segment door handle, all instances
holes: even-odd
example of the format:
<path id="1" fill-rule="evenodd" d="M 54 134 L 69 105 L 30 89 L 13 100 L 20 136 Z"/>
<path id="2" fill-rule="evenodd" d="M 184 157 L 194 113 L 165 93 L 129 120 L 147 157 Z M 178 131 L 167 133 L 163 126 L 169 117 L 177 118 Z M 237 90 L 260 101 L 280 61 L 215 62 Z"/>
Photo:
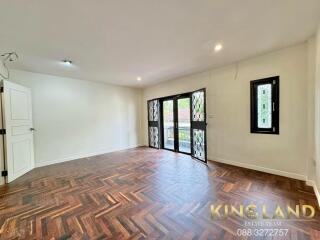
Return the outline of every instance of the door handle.
<path id="1" fill-rule="evenodd" d="M 36 131 L 36 129 L 32 127 L 31 129 L 30 127 L 30 131 Z"/>

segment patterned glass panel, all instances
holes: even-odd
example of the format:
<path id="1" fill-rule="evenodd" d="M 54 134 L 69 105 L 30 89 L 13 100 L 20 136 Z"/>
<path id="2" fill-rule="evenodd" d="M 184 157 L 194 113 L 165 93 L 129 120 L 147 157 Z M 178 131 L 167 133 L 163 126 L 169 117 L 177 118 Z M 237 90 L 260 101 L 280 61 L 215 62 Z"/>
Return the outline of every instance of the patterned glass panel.
<path id="1" fill-rule="evenodd" d="M 258 128 L 271 128 L 272 126 L 272 88 L 271 84 L 265 84 L 257 86 L 257 90 L 258 104 L 257 103 L 258 111 Z"/>
<path id="2" fill-rule="evenodd" d="M 199 159 L 204 161 L 205 159 L 205 135 L 203 130 L 193 129 L 193 151 L 194 157 L 198 158 Z"/>
<path id="3" fill-rule="evenodd" d="M 153 121 L 153 101 L 149 101 L 148 104 L 149 117 L 149 121 Z"/>
<path id="4" fill-rule="evenodd" d="M 159 110 L 158 102 L 159 102 L 158 100 L 154 100 L 153 103 L 153 121 L 158 121 L 158 115 L 159 113 L 158 108 Z"/>
<path id="5" fill-rule="evenodd" d="M 149 127 L 150 135 L 150 146 L 157 148 L 159 148 L 159 137 L 158 128 L 156 127 Z"/>
<path id="6" fill-rule="evenodd" d="M 149 101 L 148 109 L 149 113 L 149 121 L 158 121 L 158 117 L 159 101 L 157 100 L 152 100 L 154 101 Z"/>
<path id="7" fill-rule="evenodd" d="M 204 92 L 202 91 L 197 91 L 199 92 L 194 92 L 192 95 L 192 121 L 204 121 Z"/>

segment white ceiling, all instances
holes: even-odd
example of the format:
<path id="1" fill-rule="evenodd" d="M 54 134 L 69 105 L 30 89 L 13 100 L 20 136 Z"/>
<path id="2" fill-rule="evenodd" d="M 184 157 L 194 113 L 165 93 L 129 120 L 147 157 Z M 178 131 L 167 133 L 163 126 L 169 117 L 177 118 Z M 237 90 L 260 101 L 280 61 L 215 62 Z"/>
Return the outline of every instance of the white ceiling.
<path id="1" fill-rule="evenodd" d="M 304 41 L 314 34 L 317 24 L 320 20 L 320 0 L 103 0 L 0 0 L 0 52 L 15 51 L 20 55 L 19 62 L 9 65 L 13 68 L 49 74 L 130 86 L 144 86 L 213 67 L 219 66 Z M 60 61 L 65 58 L 73 60 L 75 65 L 71 67 L 63 66 Z M 220 53 L 213 53 L 213 46 L 219 42 L 223 44 L 224 48 Z M 136 80 L 137 76 L 143 77 L 141 83 Z"/>

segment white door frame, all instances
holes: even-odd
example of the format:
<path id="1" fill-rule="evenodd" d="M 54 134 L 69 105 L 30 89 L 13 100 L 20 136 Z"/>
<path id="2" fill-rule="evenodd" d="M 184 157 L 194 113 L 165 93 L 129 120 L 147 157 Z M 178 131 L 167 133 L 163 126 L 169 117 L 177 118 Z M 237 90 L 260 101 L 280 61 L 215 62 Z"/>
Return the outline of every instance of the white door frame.
<path id="1" fill-rule="evenodd" d="M 5 164 L 8 175 L 6 179 L 8 183 L 23 175 L 34 168 L 35 165 L 34 158 L 33 123 L 32 118 L 32 111 L 31 92 L 29 88 L 4 80 L 2 82 L 3 86 L 2 101 L 3 99 L 4 127 L 6 130 L 4 147 L 5 153 Z"/>

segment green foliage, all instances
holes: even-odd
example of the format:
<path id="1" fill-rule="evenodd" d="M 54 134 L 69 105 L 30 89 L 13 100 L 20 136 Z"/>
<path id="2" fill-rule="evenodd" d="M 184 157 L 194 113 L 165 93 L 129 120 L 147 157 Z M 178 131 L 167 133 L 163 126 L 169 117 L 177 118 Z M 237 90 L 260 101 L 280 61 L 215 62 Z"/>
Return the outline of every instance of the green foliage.
<path id="1" fill-rule="evenodd" d="M 179 131 L 179 140 L 182 141 L 190 141 L 190 129 L 184 129 L 180 128 Z"/>
<path id="2" fill-rule="evenodd" d="M 258 88 L 258 126 L 262 128 L 270 128 L 271 126 L 271 116 L 272 112 L 271 99 L 271 86 L 270 84 L 266 84 L 264 85 L 260 85 Z"/>

